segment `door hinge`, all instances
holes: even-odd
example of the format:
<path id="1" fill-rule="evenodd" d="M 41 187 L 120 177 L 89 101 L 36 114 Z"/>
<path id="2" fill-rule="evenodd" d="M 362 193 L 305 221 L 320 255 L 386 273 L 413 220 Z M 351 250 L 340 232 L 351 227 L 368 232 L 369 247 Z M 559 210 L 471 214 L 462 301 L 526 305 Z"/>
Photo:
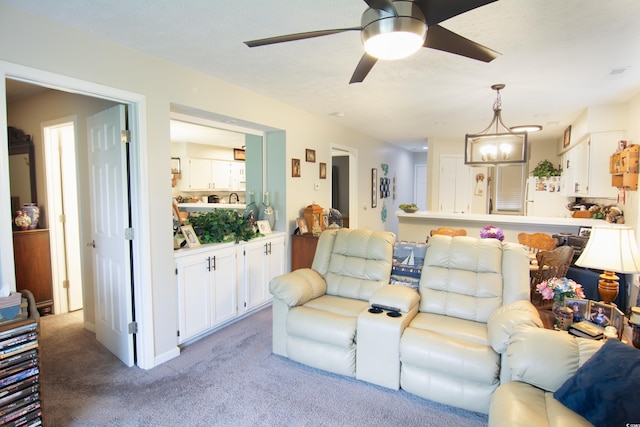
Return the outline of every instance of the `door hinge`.
<path id="1" fill-rule="evenodd" d="M 68 289 L 70 287 L 69 280 L 63 280 L 62 282 L 62 286 L 63 288 L 67 288 Z"/>
<path id="2" fill-rule="evenodd" d="M 124 143 L 130 143 L 130 131 L 128 130 L 122 130 L 121 133 L 121 142 Z"/>
<path id="3" fill-rule="evenodd" d="M 180 337 L 180 332 L 181 331 L 177 330 L 177 337 Z"/>
<path id="4" fill-rule="evenodd" d="M 176 266 L 175 271 L 175 275 L 178 275 L 178 269 Z"/>
<path id="5" fill-rule="evenodd" d="M 138 332 L 138 325 L 136 321 L 135 321 L 128 323 L 128 333 L 131 334 L 137 334 Z"/>
<path id="6" fill-rule="evenodd" d="M 124 236 L 125 240 L 134 240 L 134 232 L 133 228 L 126 228 L 124 231 Z"/>
<path id="7" fill-rule="evenodd" d="M 66 215 L 64 214 L 60 214 L 59 217 L 59 222 L 63 224 L 67 223 L 66 222 Z"/>

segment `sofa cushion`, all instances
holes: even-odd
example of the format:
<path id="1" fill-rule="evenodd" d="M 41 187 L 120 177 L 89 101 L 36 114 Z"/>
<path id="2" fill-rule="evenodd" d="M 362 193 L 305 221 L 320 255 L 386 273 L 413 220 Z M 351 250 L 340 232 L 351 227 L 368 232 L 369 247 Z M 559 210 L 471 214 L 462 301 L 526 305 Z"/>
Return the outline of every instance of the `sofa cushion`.
<path id="1" fill-rule="evenodd" d="M 288 334 L 294 337 L 298 337 L 334 346 L 346 348 L 352 347 L 355 341 L 356 331 L 357 317 L 345 316 L 332 313 L 303 306 L 299 306 L 291 309 L 287 318 L 286 326 Z"/>
<path id="2" fill-rule="evenodd" d="M 492 396 L 489 414 L 489 427 L 507 427 L 528 425 L 537 427 L 556 426 L 588 427 L 593 425 L 584 418 L 554 399 L 551 393 L 523 382 L 510 382 L 499 386 Z"/>
<path id="3" fill-rule="evenodd" d="M 636 398 L 638 385 L 640 381 L 640 351 L 624 344 L 617 340 L 611 339 L 604 344 L 601 349 L 582 365 L 572 377 L 568 380 L 554 393 L 554 397 L 569 408 L 583 416 L 595 425 L 623 425 L 640 422 L 640 407 Z"/>
<path id="4" fill-rule="evenodd" d="M 452 237 L 436 235 L 430 238 L 423 268 L 419 289 L 421 296 L 420 311 L 461 318 L 486 323 L 491 313 L 502 305 L 503 286 L 502 267 L 502 243 L 496 239 L 478 239 L 470 237 Z"/>
<path id="5" fill-rule="evenodd" d="M 325 295 L 311 300 L 303 305 L 306 307 L 329 312 L 332 313 L 356 318 L 361 312 L 369 307 L 369 304 L 365 301 L 334 296 L 332 295 Z"/>
<path id="6" fill-rule="evenodd" d="M 486 324 L 458 318 L 429 313 L 418 313 L 411 322 L 410 327 L 421 330 L 432 331 L 444 336 L 460 339 L 483 345 L 489 345 L 488 338 L 488 330 Z"/>
<path id="7" fill-rule="evenodd" d="M 427 247 L 426 243 L 402 241 L 395 241 L 393 252 L 393 263 L 390 284 L 409 287 L 417 290 L 418 288 Z"/>

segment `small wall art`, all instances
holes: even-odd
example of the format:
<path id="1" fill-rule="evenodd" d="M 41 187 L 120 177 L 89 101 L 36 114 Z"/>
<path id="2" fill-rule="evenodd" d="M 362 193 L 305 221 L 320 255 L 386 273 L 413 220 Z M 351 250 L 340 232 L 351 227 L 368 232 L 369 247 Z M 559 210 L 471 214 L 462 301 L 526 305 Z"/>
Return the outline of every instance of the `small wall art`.
<path id="1" fill-rule="evenodd" d="M 315 163 L 316 161 L 316 154 L 315 150 L 311 149 L 306 149 L 306 161 Z"/>
<path id="2" fill-rule="evenodd" d="M 571 126 L 569 126 L 564 132 L 563 144 L 563 148 L 565 148 L 569 147 L 570 143 L 571 133 Z"/>
<path id="3" fill-rule="evenodd" d="M 372 190 L 371 197 L 371 207 L 376 209 L 377 205 L 377 170 L 376 168 L 372 168 L 371 173 L 372 185 L 371 192 Z"/>
<path id="4" fill-rule="evenodd" d="M 301 175 L 300 159 L 298 159 L 292 158 L 292 177 L 300 177 Z"/>
<path id="5" fill-rule="evenodd" d="M 235 147 L 233 151 L 234 155 L 234 160 L 246 160 L 246 154 L 245 150 L 241 149 L 237 149 Z"/>
<path id="6" fill-rule="evenodd" d="M 327 174 L 326 163 L 321 163 L 323 162 L 319 163 L 319 178 L 322 179 L 326 179 Z"/>

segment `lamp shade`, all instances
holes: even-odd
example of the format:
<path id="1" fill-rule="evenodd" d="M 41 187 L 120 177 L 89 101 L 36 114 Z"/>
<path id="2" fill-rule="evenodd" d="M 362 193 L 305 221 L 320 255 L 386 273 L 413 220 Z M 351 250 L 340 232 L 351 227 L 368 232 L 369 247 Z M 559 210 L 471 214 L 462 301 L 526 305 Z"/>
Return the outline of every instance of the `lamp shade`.
<path id="1" fill-rule="evenodd" d="M 582 253 L 575 263 L 579 266 L 620 273 L 635 273 L 640 272 L 640 257 L 633 229 L 629 227 L 612 226 L 602 227 L 598 226 L 591 229 L 591 233 L 586 246 Z"/>

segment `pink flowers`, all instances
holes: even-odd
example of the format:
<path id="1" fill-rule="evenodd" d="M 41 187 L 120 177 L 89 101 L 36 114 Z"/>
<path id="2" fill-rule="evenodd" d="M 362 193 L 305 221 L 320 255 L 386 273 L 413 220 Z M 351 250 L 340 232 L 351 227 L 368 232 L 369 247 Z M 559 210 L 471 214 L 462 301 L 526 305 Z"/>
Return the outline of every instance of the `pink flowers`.
<path id="1" fill-rule="evenodd" d="M 537 292 L 541 294 L 543 299 L 548 300 L 554 299 L 554 303 L 562 304 L 565 298 L 577 298 L 584 299 L 585 297 L 582 286 L 574 281 L 565 277 L 561 278 L 554 277 L 539 283 L 536 287 Z"/>

